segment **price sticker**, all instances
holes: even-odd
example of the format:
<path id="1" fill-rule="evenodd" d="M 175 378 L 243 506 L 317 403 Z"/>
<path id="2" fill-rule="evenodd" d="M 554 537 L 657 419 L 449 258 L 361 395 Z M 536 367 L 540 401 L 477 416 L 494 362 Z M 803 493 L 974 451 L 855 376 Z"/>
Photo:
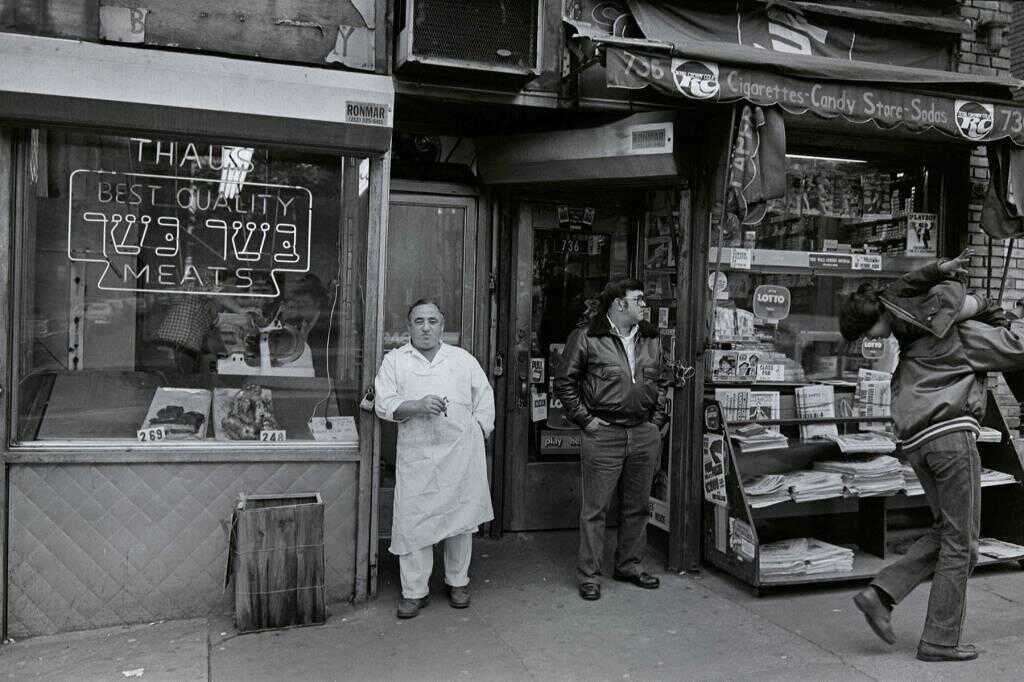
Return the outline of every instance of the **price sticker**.
<path id="1" fill-rule="evenodd" d="M 259 442 L 283 442 L 287 440 L 286 431 L 284 430 L 261 430 L 259 434 Z"/>
<path id="2" fill-rule="evenodd" d="M 137 432 L 137 440 L 140 442 L 158 442 L 166 440 L 166 432 L 165 427 L 160 426 L 139 429 Z"/>

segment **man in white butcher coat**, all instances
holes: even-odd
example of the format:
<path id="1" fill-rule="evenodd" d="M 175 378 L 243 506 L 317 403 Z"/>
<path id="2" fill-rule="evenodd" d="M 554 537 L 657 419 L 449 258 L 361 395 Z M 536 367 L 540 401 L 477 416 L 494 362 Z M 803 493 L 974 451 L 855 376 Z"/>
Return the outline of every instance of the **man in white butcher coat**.
<path id="1" fill-rule="evenodd" d="M 396 477 L 391 552 L 399 557 L 402 591 L 397 614 L 399 618 L 412 618 L 430 601 L 428 582 L 433 566 L 433 544 L 445 540 L 445 578 L 451 607 L 466 608 L 470 603 L 468 572 L 472 549 L 472 536 L 478 525 L 493 520 L 485 460 L 485 438 L 493 431 L 495 415 L 493 391 L 482 368 L 468 351 L 441 342 L 445 319 L 436 301 L 422 298 L 408 310 L 409 343 L 386 354 L 375 380 L 375 410 L 382 419 L 398 422 Z"/>

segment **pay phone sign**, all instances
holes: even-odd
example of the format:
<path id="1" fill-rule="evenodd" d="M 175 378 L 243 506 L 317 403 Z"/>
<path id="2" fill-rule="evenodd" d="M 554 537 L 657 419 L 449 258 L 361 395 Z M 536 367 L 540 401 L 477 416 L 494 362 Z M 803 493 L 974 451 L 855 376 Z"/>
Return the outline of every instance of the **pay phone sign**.
<path id="1" fill-rule="evenodd" d="M 791 295 L 789 290 L 785 287 L 773 285 L 761 285 L 756 288 L 754 294 L 753 312 L 756 317 L 775 322 L 783 320 L 789 316 L 791 307 Z"/>
<path id="2" fill-rule="evenodd" d="M 73 261 L 104 265 L 95 286 L 103 290 L 275 298 L 281 293 L 276 272 L 308 272 L 310 267 L 312 209 L 312 193 L 304 187 L 221 179 L 79 169 L 71 172 L 68 229 L 68 257 Z M 191 253 L 195 260 L 184 260 Z"/>

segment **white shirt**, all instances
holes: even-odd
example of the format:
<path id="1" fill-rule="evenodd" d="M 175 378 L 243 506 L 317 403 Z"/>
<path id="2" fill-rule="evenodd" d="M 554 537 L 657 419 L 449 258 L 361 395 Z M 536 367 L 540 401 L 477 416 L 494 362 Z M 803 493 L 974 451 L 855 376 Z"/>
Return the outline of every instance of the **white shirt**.
<path id="1" fill-rule="evenodd" d="M 612 332 L 621 339 L 626 352 L 632 381 L 635 383 L 636 364 L 636 355 L 635 342 L 638 331 L 638 325 L 634 325 L 626 336 L 621 334 L 616 326 L 608 315 L 608 318 Z"/>

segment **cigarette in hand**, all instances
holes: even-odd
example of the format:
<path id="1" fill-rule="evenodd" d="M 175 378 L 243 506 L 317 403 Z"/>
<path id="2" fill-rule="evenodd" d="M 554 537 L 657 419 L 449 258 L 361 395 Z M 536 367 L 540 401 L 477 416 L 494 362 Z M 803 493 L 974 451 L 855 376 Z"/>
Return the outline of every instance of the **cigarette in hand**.
<path id="1" fill-rule="evenodd" d="M 443 396 L 442 401 L 443 401 L 443 405 L 442 414 L 446 417 L 448 416 L 448 412 L 447 410 L 449 402 L 448 398 Z"/>

